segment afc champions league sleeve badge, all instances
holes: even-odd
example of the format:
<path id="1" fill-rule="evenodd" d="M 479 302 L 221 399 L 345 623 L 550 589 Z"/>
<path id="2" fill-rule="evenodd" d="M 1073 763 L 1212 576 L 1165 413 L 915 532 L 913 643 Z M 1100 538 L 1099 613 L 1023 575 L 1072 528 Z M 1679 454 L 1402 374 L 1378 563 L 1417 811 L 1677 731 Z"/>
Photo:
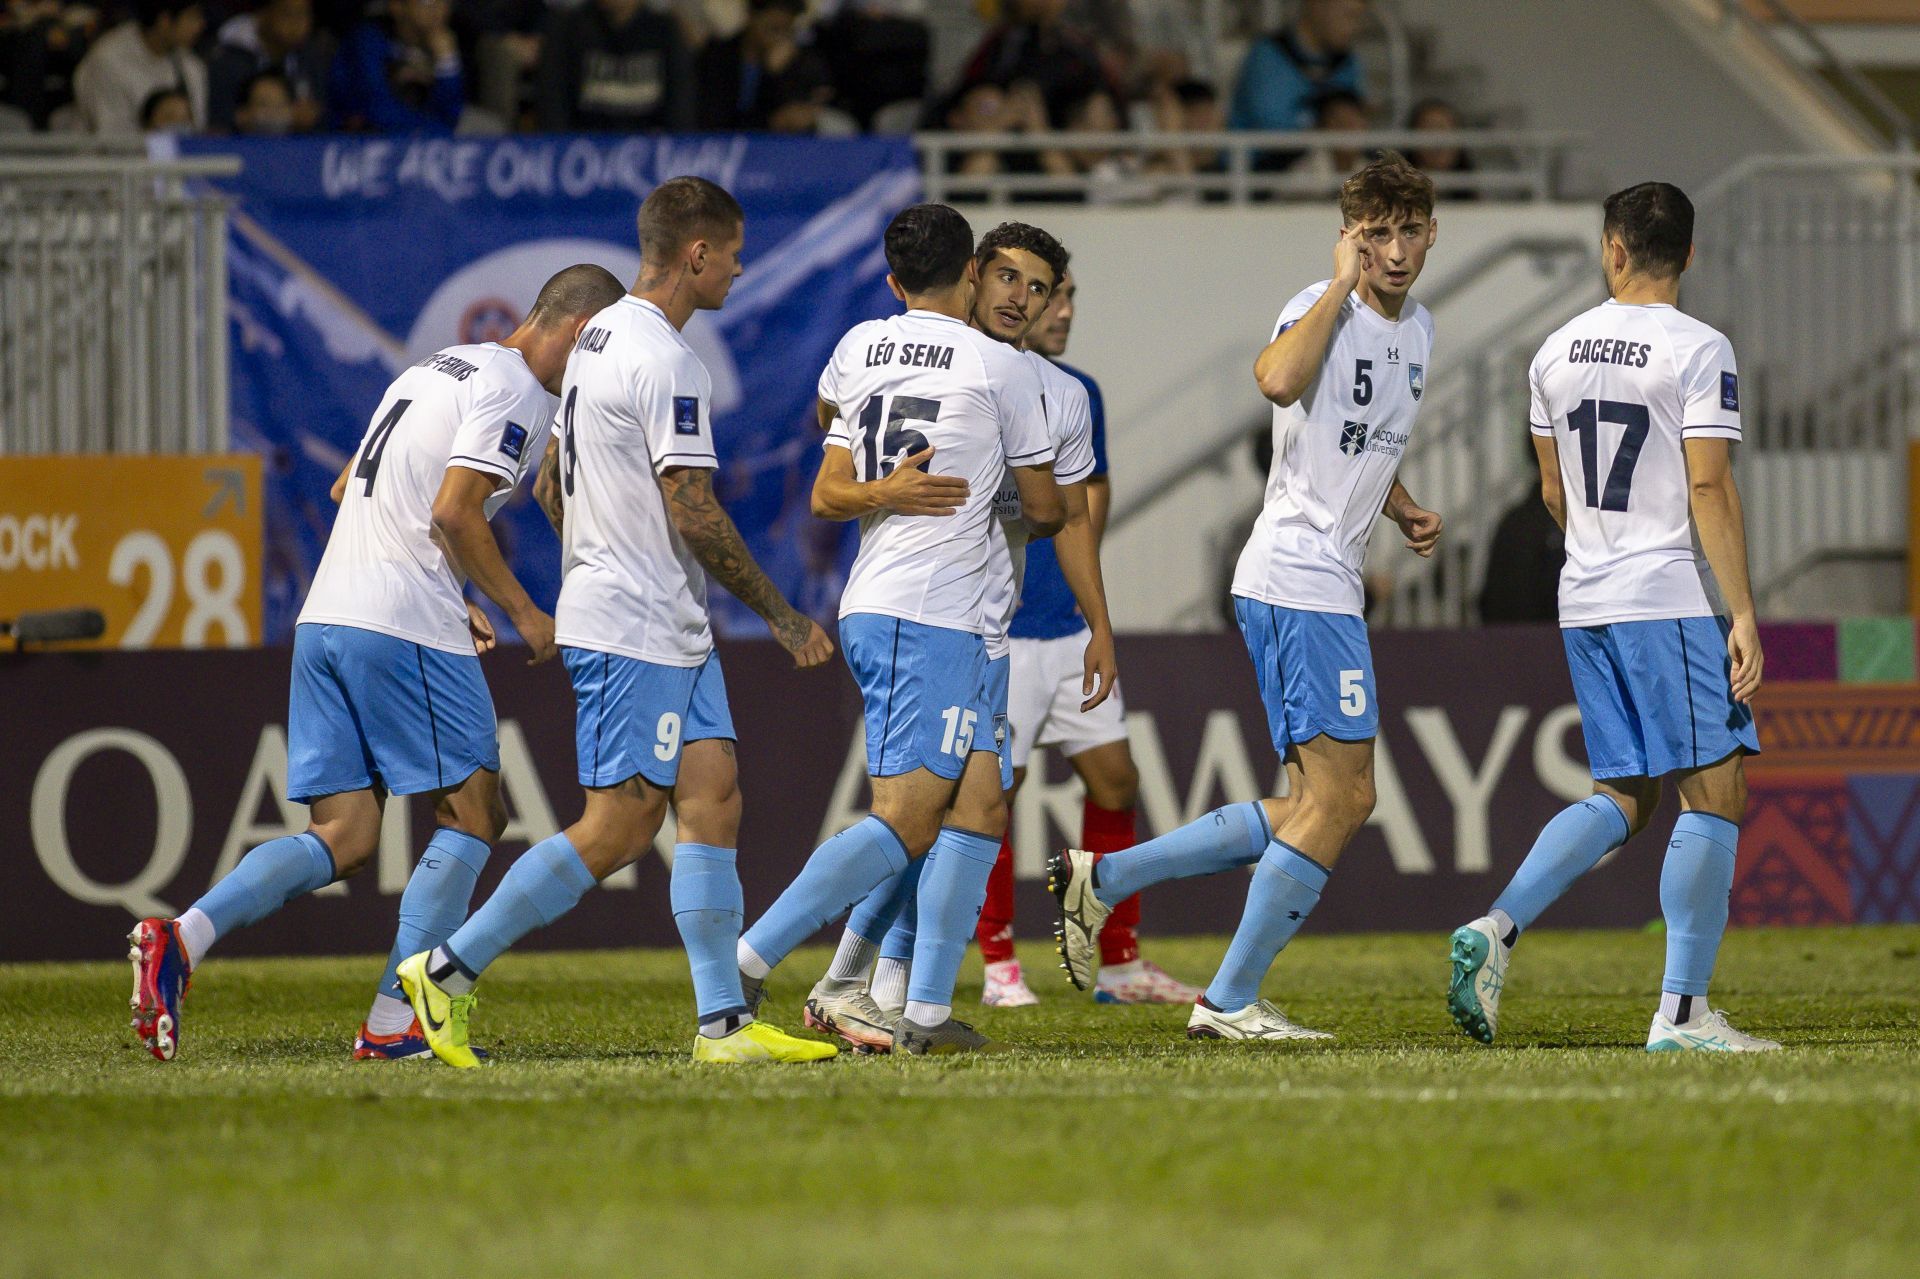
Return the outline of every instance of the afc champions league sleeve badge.
<path id="1" fill-rule="evenodd" d="M 1412 397 L 1417 403 L 1421 399 L 1424 388 L 1424 366 L 1419 363 L 1410 363 L 1408 367 L 1409 386 Z"/>

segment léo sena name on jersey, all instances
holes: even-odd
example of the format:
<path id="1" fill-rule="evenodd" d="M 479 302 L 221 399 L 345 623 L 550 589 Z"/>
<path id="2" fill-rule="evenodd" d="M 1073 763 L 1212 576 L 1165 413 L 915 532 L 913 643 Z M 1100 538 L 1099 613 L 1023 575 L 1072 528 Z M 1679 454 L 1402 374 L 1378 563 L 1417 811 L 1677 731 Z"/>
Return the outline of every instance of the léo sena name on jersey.
<path id="1" fill-rule="evenodd" d="M 952 347 L 933 344 L 913 343 L 897 344 L 888 340 L 869 346 L 866 356 L 866 367 L 874 367 L 891 363 L 907 366 L 951 370 L 954 351 Z"/>

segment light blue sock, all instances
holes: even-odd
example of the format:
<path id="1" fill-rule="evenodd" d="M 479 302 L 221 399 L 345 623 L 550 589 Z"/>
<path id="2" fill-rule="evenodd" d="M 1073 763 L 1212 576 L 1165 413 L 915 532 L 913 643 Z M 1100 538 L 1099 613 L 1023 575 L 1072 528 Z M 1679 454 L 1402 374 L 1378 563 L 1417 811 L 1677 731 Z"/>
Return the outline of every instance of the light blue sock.
<path id="1" fill-rule="evenodd" d="M 1180 828 L 1142 844 L 1101 857 L 1094 876 L 1095 896 L 1111 907 L 1146 888 L 1166 880 L 1210 874 L 1257 862 L 1274 836 L 1260 802 L 1248 802 L 1221 807 Z"/>
<path id="2" fill-rule="evenodd" d="M 1660 899 L 1666 926 L 1666 966 L 1661 989 L 1667 993 L 1705 997 L 1728 920 L 1739 827 L 1724 818 L 1701 812 L 1684 812 L 1677 820 L 1661 874 Z"/>
<path id="3" fill-rule="evenodd" d="M 880 946 L 880 958 L 911 961 L 917 938 L 918 899 L 919 887 L 938 849 L 938 843 L 925 857 L 914 860 L 906 873 L 906 888 L 899 906 Z"/>
<path id="4" fill-rule="evenodd" d="M 1232 1013 L 1256 1001 L 1261 983 L 1281 949 L 1292 939 L 1319 900 L 1330 872 L 1292 847 L 1276 839 L 1267 847 L 1252 878 L 1243 917 L 1221 967 L 1206 993 L 1206 1000 L 1217 1009 Z"/>
<path id="5" fill-rule="evenodd" d="M 1493 905 L 1493 909 L 1504 911 L 1521 931 L 1526 929 L 1581 876 L 1609 852 L 1623 844 L 1631 833 L 1628 821 L 1616 802 L 1606 795 L 1593 795 L 1563 810 L 1544 827 L 1515 875 Z"/>
<path id="6" fill-rule="evenodd" d="M 958 969 L 974 934 L 1001 839 L 946 826 L 942 830 L 929 856 L 917 897 L 917 915 L 925 921 L 914 940 L 908 998 L 912 1002 L 951 1006 Z"/>
<path id="7" fill-rule="evenodd" d="M 316 834 L 310 831 L 269 841 L 249 851 L 230 872 L 193 904 L 214 924 L 216 938 L 264 919 L 294 899 L 330 884 L 336 877 L 336 866 L 327 844 Z"/>
<path id="8" fill-rule="evenodd" d="M 396 977 L 397 964 L 414 954 L 430 951 L 447 940 L 466 919 L 475 885 L 489 857 L 490 845 L 472 835 L 449 827 L 439 827 L 413 870 L 400 902 L 398 927 L 388 962 L 379 984 L 379 992 L 404 1003 L 407 998 Z"/>
<path id="9" fill-rule="evenodd" d="M 846 929 L 876 946 L 900 917 L 902 910 L 913 900 L 926 858 L 913 860 L 906 868 L 875 887 L 852 911 L 847 918 Z"/>
<path id="10" fill-rule="evenodd" d="M 442 945 L 475 978 L 502 953 L 535 928 L 549 925 L 571 910 L 597 882 L 563 831 L 533 846 L 514 863 L 490 898 Z"/>
<path id="11" fill-rule="evenodd" d="M 871 815 L 817 847 L 793 882 L 741 940 L 770 967 L 776 967 L 788 953 L 831 921 L 843 916 L 874 887 L 906 867 L 909 860 L 904 844 L 884 820 Z"/>
<path id="12" fill-rule="evenodd" d="M 735 954 L 744 914 L 744 899 L 738 875 L 735 849 L 681 842 L 675 846 L 670 888 L 671 907 L 689 959 L 699 1021 L 705 1022 L 748 1012 Z"/>

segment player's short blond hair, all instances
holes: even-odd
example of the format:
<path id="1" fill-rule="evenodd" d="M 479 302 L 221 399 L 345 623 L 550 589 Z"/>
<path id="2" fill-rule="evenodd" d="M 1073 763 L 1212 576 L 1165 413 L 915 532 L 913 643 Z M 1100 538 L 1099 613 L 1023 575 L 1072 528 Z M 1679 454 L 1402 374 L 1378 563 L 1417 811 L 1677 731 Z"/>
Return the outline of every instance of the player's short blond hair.
<path id="1" fill-rule="evenodd" d="M 1341 187 L 1339 201 L 1343 222 L 1347 225 L 1368 221 L 1382 221 L 1409 214 L 1424 218 L 1431 217 L 1434 205 L 1434 186 L 1431 178 L 1398 153 L 1389 150 L 1345 180 Z"/>

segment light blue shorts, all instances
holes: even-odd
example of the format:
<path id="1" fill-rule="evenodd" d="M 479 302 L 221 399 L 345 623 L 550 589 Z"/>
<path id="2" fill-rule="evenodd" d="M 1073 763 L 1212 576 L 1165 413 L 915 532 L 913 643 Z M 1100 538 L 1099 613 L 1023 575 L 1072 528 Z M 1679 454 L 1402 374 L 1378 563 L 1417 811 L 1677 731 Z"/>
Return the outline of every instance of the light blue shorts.
<path id="1" fill-rule="evenodd" d="M 1363 617 L 1288 608 L 1235 596 L 1235 612 L 1255 670 L 1275 749 L 1284 757 L 1289 747 L 1323 735 L 1342 741 L 1363 741 L 1378 735 L 1378 708 L 1368 634 Z"/>
<path id="2" fill-rule="evenodd" d="M 500 770 L 494 709 L 477 654 L 453 654 L 379 632 L 343 625 L 307 623 L 296 626 L 288 721 L 288 798 L 299 801 L 379 786 L 399 796 L 454 788 L 477 770 Z"/>
<path id="3" fill-rule="evenodd" d="M 862 694 L 870 777 L 892 777 L 924 768 L 948 780 L 960 779 L 972 750 L 995 750 L 987 735 L 995 733 L 994 709 L 987 686 L 988 664 L 984 640 L 977 634 L 874 614 L 851 614 L 840 620 L 841 647 Z"/>
<path id="4" fill-rule="evenodd" d="M 584 787 L 601 788 L 617 785 L 638 774 L 657 787 L 670 788 L 676 783 L 683 743 L 711 739 L 736 740 L 717 651 L 696 667 L 675 667 L 590 649 L 563 647 L 560 653 L 573 681 L 576 697 L 576 745 L 579 781 Z"/>
<path id="5" fill-rule="evenodd" d="M 1593 778 L 1661 777 L 1674 771 L 1711 764 L 1739 750 L 1757 754 L 1760 748 L 1750 708 L 1731 699 L 1727 620 L 1709 616 L 1562 629 Z"/>
<path id="6" fill-rule="evenodd" d="M 1011 654 L 988 661 L 986 703 L 992 715 L 993 741 L 992 748 L 999 757 L 1003 793 L 1012 789 L 1014 771 L 1009 723 Z M 975 745 L 981 749 L 987 749 L 983 742 Z"/>

